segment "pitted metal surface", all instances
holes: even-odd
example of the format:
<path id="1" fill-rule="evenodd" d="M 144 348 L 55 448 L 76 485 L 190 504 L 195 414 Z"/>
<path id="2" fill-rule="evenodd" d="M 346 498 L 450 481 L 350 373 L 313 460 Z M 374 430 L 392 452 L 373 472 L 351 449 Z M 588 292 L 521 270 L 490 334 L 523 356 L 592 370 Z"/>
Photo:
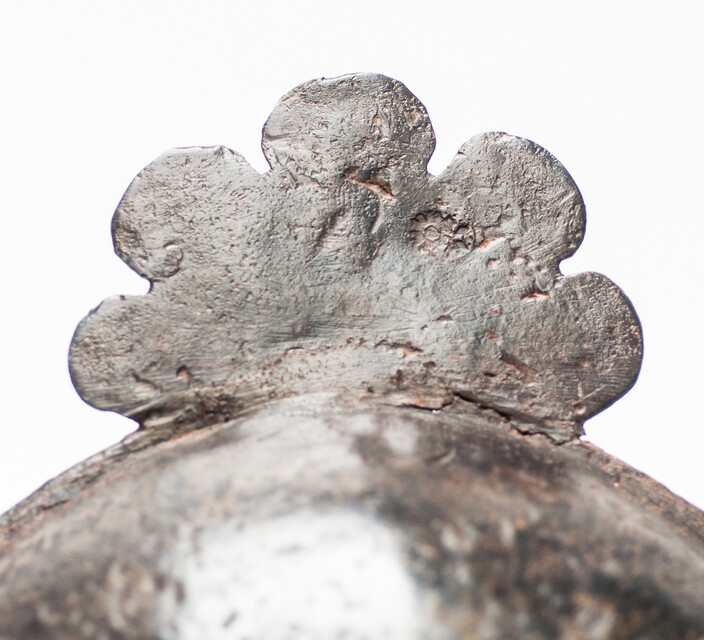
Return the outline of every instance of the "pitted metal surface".
<path id="1" fill-rule="evenodd" d="M 272 169 L 260 176 L 237 153 L 221 147 L 181 149 L 166 153 L 143 170 L 129 188 L 113 216 L 115 250 L 130 267 L 152 282 L 148 296 L 109 298 L 80 324 L 71 347 L 71 377 L 83 398 L 96 407 L 118 411 L 147 425 L 167 421 L 195 426 L 227 420 L 264 401 L 326 390 L 387 404 L 440 408 L 458 396 L 488 405 L 512 417 L 525 431 L 546 433 L 560 442 L 581 433 L 582 422 L 618 398 L 633 384 L 639 369 L 642 349 L 639 322 L 623 293 L 605 277 L 591 272 L 563 277 L 558 263 L 572 254 L 582 241 L 585 219 L 582 198 L 570 176 L 556 159 L 535 143 L 499 132 L 472 137 L 440 176 L 431 176 L 425 168 L 434 147 L 434 134 L 424 107 L 401 83 L 380 75 L 363 74 L 305 83 L 281 98 L 263 129 L 263 149 Z"/>

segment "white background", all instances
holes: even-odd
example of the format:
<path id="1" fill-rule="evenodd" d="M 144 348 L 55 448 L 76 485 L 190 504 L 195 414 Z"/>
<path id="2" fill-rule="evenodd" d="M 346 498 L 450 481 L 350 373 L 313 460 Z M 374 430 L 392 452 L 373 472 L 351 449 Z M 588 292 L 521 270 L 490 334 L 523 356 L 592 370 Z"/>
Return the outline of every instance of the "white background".
<path id="1" fill-rule="evenodd" d="M 437 148 L 429 169 L 438 174 L 465 140 L 477 133 L 499 129 L 531 139 L 549 149 L 568 169 L 583 192 L 588 214 L 587 236 L 577 256 L 562 264 L 565 273 L 592 269 L 607 274 L 630 296 L 643 324 L 646 351 L 640 380 L 625 398 L 586 424 L 587 438 L 665 484 L 704 509 L 702 402 L 703 367 L 701 246 L 704 235 L 702 157 L 702 17 L 699 2 L 431 2 L 310 2 L 136 1 L 3 1 L 0 10 L 0 180 L 1 225 L 0 388 L 1 397 L 0 512 L 64 469 L 122 437 L 136 426 L 130 420 L 89 408 L 74 394 L 67 371 L 67 349 L 76 323 L 109 294 L 144 293 L 148 286 L 112 253 L 110 218 L 124 190 L 140 169 L 166 149 L 178 146 L 223 144 L 239 151 L 261 172 L 267 168 L 259 147 L 261 127 L 279 96 L 310 78 L 373 70 L 402 80 L 426 104 L 437 134 Z"/>

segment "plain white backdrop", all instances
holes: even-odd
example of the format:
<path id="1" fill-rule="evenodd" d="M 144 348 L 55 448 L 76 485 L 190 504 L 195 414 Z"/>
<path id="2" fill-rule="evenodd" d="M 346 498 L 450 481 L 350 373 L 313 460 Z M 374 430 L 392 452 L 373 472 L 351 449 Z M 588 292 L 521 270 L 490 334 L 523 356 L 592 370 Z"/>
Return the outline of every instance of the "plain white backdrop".
<path id="1" fill-rule="evenodd" d="M 170 147 L 223 144 L 241 152 L 261 172 L 268 168 L 259 147 L 261 127 L 280 95 L 307 79 L 359 71 L 381 72 L 403 81 L 426 105 L 436 131 L 437 147 L 429 169 L 438 174 L 465 140 L 484 131 L 501 130 L 537 141 L 567 166 L 582 192 L 588 212 L 586 239 L 576 256 L 563 264 L 563 272 L 600 271 L 620 285 L 633 302 L 644 328 L 645 356 L 639 382 L 621 401 L 586 423 L 587 438 L 704 509 L 704 435 L 701 404 L 704 360 L 702 321 L 703 170 L 702 13 L 700 2 L 473 2 L 415 1 L 297 2 L 155 1 L 3 0 L 0 10 L 0 197 L 1 225 L 0 388 L 1 397 L 0 512 L 6 509 L 62 470 L 123 437 L 137 426 L 128 419 L 87 407 L 74 392 L 67 371 L 67 350 L 75 326 L 88 311 L 109 295 L 146 293 L 147 285 L 112 253 L 110 218 L 125 189 L 141 168 Z"/>

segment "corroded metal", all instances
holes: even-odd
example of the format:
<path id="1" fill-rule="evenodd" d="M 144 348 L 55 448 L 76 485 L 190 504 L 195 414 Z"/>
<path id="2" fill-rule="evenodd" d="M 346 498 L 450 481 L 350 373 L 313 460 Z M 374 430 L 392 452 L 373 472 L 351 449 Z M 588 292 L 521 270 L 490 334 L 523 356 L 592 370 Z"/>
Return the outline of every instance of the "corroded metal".
<path id="1" fill-rule="evenodd" d="M 618 287 L 597 273 L 562 277 L 558 263 L 577 249 L 584 230 L 583 200 L 563 166 L 536 144 L 502 133 L 472 138 L 437 178 L 425 170 L 435 142 L 426 111 L 402 84 L 381 75 L 357 75 L 306 83 L 282 98 L 264 127 L 263 147 L 272 170 L 259 176 L 240 156 L 224 148 L 177 149 L 152 162 L 132 183 L 114 216 L 113 232 L 117 254 L 153 284 L 148 296 L 109 298 L 78 327 L 70 355 L 73 382 L 88 403 L 138 419 L 140 430 L 47 484 L 0 519 L 0 640 L 127 639 L 140 640 L 303 639 L 503 640 L 509 638 L 593 640 L 704 638 L 704 515 L 640 473 L 578 439 L 583 421 L 623 394 L 636 379 L 642 351 L 639 321 Z"/>
<path id="2" fill-rule="evenodd" d="M 582 422 L 621 396 L 634 383 L 641 361 L 640 327 L 630 304 L 617 287 L 598 273 L 560 276 L 558 263 L 575 251 L 584 236 L 584 206 L 577 187 L 560 163 L 537 144 L 502 133 L 483 134 L 468 141 L 441 176 L 432 176 L 425 170 L 434 146 L 434 134 L 424 107 L 401 83 L 380 75 L 356 75 L 305 83 L 282 98 L 264 126 L 262 147 L 272 169 L 261 176 L 238 154 L 226 148 L 190 148 L 168 152 L 145 168 L 128 189 L 112 220 L 117 255 L 153 284 L 147 296 L 109 298 L 81 323 L 73 341 L 70 360 L 74 384 L 87 403 L 126 414 L 147 425 L 166 420 L 191 424 L 218 423 L 264 401 L 334 388 L 347 397 L 436 409 L 460 396 L 501 410 L 528 431 L 547 433 L 560 441 L 581 433 Z"/>

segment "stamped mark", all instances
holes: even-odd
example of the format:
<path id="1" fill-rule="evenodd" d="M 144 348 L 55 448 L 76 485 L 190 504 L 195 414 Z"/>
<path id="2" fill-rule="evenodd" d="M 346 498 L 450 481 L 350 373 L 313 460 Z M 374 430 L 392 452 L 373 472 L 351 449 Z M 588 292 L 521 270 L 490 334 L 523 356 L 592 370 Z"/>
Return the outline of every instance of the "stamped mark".
<path id="1" fill-rule="evenodd" d="M 435 209 L 421 212 L 415 215 L 410 222 L 410 233 L 416 246 L 423 252 L 428 253 L 439 259 L 443 257 L 454 257 L 471 252 L 477 241 L 477 234 L 473 226 L 468 222 L 459 222 L 450 214 Z"/>

